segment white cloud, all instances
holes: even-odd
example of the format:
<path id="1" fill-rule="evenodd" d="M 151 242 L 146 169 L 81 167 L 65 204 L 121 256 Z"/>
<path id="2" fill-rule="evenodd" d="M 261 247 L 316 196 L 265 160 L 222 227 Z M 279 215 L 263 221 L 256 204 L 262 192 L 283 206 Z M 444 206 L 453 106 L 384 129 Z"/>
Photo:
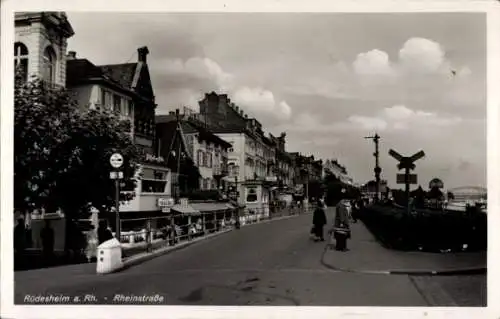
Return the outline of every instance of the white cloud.
<path id="1" fill-rule="evenodd" d="M 216 62 L 208 58 L 193 57 L 184 61 L 180 59 L 168 59 L 162 64 L 164 73 L 173 78 L 178 77 L 187 77 L 192 79 L 207 80 L 212 83 L 221 92 L 227 93 L 233 101 L 243 107 L 250 113 L 255 112 L 256 116 L 264 114 L 268 115 L 270 114 L 278 118 L 289 119 L 292 112 L 291 108 L 286 101 L 276 101 L 274 94 L 270 91 L 259 87 L 237 86 L 234 75 L 224 71 L 222 67 Z M 192 93 L 186 102 L 193 103 L 193 95 Z M 196 108 L 197 106 L 187 105 Z"/>
<path id="2" fill-rule="evenodd" d="M 398 54 L 397 60 L 393 63 L 390 62 L 389 55 L 384 51 L 377 49 L 358 54 L 357 59 L 352 63 L 352 68 L 355 73 L 362 76 L 385 75 L 411 76 L 422 75 L 434 75 L 441 74 L 449 75 L 451 72 L 450 62 L 445 58 L 445 52 L 439 43 L 428 39 L 420 38 L 409 38 L 403 45 Z M 468 70 L 464 69 L 465 73 Z"/>
<path id="3" fill-rule="evenodd" d="M 295 121 L 284 129 L 297 132 L 312 132 L 328 134 L 329 133 L 342 133 L 356 131 L 395 131 L 415 129 L 423 131 L 429 130 L 432 128 L 438 128 L 447 127 L 461 123 L 462 119 L 459 117 L 451 117 L 441 116 L 435 113 L 427 112 L 419 110 L 413 110 L 403 105 L 397 105 L 385 108 L 380 112 L 373 116 L 353 115 L 349 116 L 346 121 L 327 124 L 320 123 L 320 119 L 308 113 L 303 113 L 296 117 Z"/>
<path id="4" fill-rule="evenodd" d="M 386 129 L 388 124 L 387 123 L 385 119 L 376 117 L 361 116 L 357 115 L 353 115 L 348 118 L 348 122 L 354 126 L 358 127 L 359 129 L 366 130 L 384 130 Z"/>
<path id="5" fill-rule="evenodd" d="M 353 64 L 354 73 L 362 75 L 390 75 L 394 72 L 390 64 L 389 57 L 387 53 L 377 49 L 375 49 L 368 52 L 359 54 Z"/>
<path id="6" fill-rule="evenodd" d="M 224 72 L 218 63 L 208 58 L 193 57 L 184 61 L 180 59 L 168 59 L 161 64 L 164 72 L 172 76 L 185 75 L 195 78 L 209 80 L 214 82 L 221 88 L 227 88 L 232 85 L 233 77 L 231 74 Z"/>
<path id="7" fill-rule="evenodd" d="M 392 107 L 385 108 L 378 118 L 381 118 L 388 122 L 389 128 L 400 130 L 415 128 L 423 130 L 428 129 L 431 127 L 438 127 L 449 126 L 458 124 L 463 120 L 459 117 L 450 117 L 440 116 L 436 113 L 426 112 L 419 110 L 413 110 L 403 105 L 396 105 Z"/>
<path id="8" fill-rule="evenodd" d="M 434 73 L 442 71 L 443 66 L 444 68 L 448 63 L 445 59 L 445 52 L 439 43 L 423 38 L 412 38 L 405 42 L 405 43 L 399 52 L 399 64 L 403 69 L 403 70 L 420 73 Z"/>

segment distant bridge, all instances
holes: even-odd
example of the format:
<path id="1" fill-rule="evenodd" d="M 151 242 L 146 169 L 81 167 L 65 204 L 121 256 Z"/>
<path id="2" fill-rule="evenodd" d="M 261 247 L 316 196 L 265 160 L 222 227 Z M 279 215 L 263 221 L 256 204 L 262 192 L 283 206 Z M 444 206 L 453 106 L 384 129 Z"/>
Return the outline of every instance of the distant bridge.
<path id="1" fill-rule="evenodd" d="M 459 202 L 472 201 L 485 200 L 487 197 L 487 189 L 483 187 L 471 186 L 464 186 L 448 189 L 449 192 L 453 193 L 454 197 L 453 202 Z"/>

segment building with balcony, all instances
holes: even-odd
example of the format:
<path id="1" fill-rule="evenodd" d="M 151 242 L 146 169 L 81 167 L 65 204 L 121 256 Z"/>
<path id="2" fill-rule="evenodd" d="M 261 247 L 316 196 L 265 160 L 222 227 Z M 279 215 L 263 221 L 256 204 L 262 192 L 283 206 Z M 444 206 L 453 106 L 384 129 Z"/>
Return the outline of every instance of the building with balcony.
<path id="1" fill-rule="evenodd" d="M 224 94 L 211 93 L 205 95 L 204 99 L 199 101 L 200 113 L 196 116 L 213 132 L 231 145 L 228 151 L 228 170 L 229 174 L 226 180 L 236 188 L 236 194 L 238 203 L 249 208 L 262 211 L 266 214 L 272 195 L 272 188 L 277 185 L 277 177 L 275 173 L 276 151 L 276 146 L 273 140 L 265 136 L 261 123 L 256 118 L 250 118 Z"/>
<path id="2" fill-rule="evenodd" d="M 276 146 L 275 149 L 275 172 L 277 176 L 278 180 L 278 184 L 281 190 L 288 189 L 293 187 L 294 172 L 293 163 L 293 159 L 291 155 L 286 151 L 285 142 L 286 144 L 286 133 L 282 132 L 278 138 L 269 133 L 269 138 L 273 141 Z"/>
<path id="3" fill-rule="evenodd" d="M 50 84 L 61 86 L 65 86 L 66 82 L 66 58 L 67 40 L 74 35 L 74 31 L 64 12 L 17 12 L 15 18 L 14 66 L 19 69 L 24 79 L 27 80 L 36 77 Z"/>
<path id="4" fill-rule="evenodd" d="M 324 164 L 324 168 L 323 173 L 328 173 L 332 174 L 344 183 L 349 185 L 353 185 L 353 179 L 348 174 L 347 169 L 336 160 L 326 160 Z"/>

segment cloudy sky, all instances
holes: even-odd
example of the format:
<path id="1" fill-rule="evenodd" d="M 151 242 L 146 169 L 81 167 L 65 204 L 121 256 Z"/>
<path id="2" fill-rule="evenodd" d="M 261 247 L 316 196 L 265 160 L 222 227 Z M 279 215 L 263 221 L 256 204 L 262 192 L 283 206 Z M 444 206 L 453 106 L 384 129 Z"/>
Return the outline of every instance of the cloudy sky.
<path id="1" fill-rule="evenodd" d="M 68 12 L 68 16 L 76 33 L 70 40 L 68 49 L 96 64 L 135 62 L 137 47 L 148 45 L 150 52 L 148 60 L 160 114 L 184 106 L 198 109 L 197 102 L 206 92 L 213 91 L 226 94 L 250 115 L 259 119 L 267 132 L 276 134 L 286 130 L 288 151 L 298 151 L 324 159 L 336 158 L 345 165 L 355 181 L 363 183 L 372 178 L 374 144 L 362 137 L 378 132 L 381 137 L 381 158 L 382 176 L 395 186 L 397 162 L 386 154 L 391 147 L 404 155 L 411 155 L 423 148 L 427 156 L 418 162 L 416 171 L 423 186 L 433 177 L 442 177 L 446 187 L 486 185 L 486 36 L 485 15 L 459 13 L 381 14 L 227 13 L 182 14 L 78 13 Z"/>

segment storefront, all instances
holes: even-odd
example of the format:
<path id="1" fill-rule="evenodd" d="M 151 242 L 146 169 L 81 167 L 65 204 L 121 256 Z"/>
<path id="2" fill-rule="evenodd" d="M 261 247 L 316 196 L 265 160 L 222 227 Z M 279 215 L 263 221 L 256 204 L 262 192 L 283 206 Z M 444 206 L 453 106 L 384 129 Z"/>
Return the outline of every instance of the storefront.
<path id="1" fill-rule="evenodd" d="M 265 182 L 261 181 L 248 181 L 244 183 L 244 202 L 246 207 L 246 211 L 250 217 L 255 216 L 256 219 L 269 216 L 269 204 L 271 195 L 271 191 L 269 186 Z"/>
<path id="2" fill-rule="evenodd" d="M 142 227 L 145 219 L 152 218 L 151 223 L 151 228 L 157 228 L 155 217 L 166 217 L 168 213 L 168 207 L 173 205 L 173 200 L 171 194 L 171 173 L 169 169 L 159 164 L 145 163 L 141 165 L 136 174 L 137 184 L 134 192 L 136 196 L 131 200 L 120 204 L 120 209 L 121 231 L 127 231 Z M 106 218 L 114 230 L 114 212 L 110 212 Z M 100 218 L 101 219 L 104 217 L 104 213 Z"/>

